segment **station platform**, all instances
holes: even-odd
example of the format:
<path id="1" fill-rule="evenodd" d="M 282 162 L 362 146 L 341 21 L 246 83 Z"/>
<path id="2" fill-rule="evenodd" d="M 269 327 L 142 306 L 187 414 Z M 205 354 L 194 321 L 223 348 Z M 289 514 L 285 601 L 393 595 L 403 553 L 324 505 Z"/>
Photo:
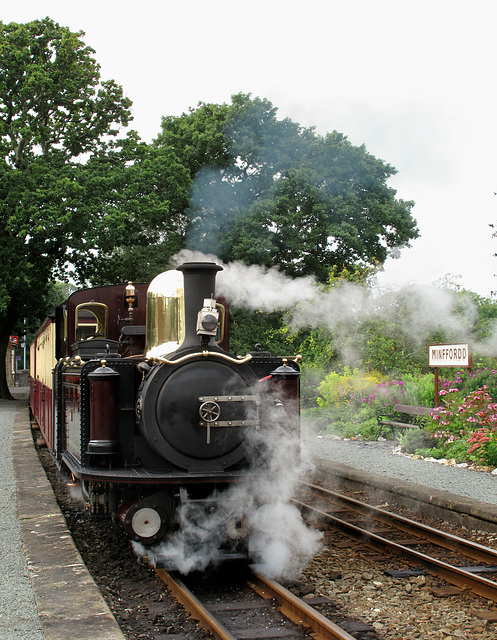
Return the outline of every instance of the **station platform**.
<path id="1" fill-rule="evenodd" d="M 3 561 L 0 567 L 0 639 L 8 640 L 124 640 L 124 636 L 94 581 L 88 572 L 73 542 L 48 480 L 37 456 L 33 443 L 29 419 L 27 388 L 18 387 L 10 389 L 16 400 L 0 400 L 0 444 L 2 452 L 0 467 L 0 550 Z"/>
<path id="2" fill-rule="evenodd" d="M 338 489 L 360 489 L 363 484 L 377 496 L 378 504 L 383 503 L 395 504 L 413 510 L 422 510 L 426 515 L 472 529 L 477 529 L 492 533 L 497 532 L 497 475 L 486 469 L 476 470 L 463 465 L 445 464 L 400 454 L 398 441 L 351 441 L 319 436 L 311 429 L 304 429 L 302 435 L 302 445 L 304 457 L 314 470 L 314 476 L 333 484 Z"/>

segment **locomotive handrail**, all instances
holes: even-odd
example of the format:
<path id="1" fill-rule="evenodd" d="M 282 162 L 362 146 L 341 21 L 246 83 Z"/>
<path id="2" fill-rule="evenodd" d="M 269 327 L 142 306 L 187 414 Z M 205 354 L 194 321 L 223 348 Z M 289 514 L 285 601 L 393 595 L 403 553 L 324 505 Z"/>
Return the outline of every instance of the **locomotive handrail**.
<path id="1" fill-rule="evenodd" d="M 188 354 L 175 360 L 169 360 L 166 358 L 158 357 L 154 357 L 150 359 L 153 361 L 158 362 L 170 365 L 174 365 L 196 357 L 203 357 L 214 356 L 219 357 L 233 363 L 238 364 L 243 364 L 252 360 L 252 355 L 248 354 L 243 358 L 237 359 L 222 353 L 209 351 L 203 350 L 205 351 Z"/>

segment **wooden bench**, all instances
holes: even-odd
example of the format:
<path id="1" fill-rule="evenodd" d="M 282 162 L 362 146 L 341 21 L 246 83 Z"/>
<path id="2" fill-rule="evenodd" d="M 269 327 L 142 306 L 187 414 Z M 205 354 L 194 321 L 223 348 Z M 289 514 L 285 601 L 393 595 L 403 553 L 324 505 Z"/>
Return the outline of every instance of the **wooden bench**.
<path id="1" fill-rule="evenodd" d="M 384 427 L 388 427 L 394 432 L 395 430 L 416 429 L 423 429 L 426 425 L 426 421 L 425 416 L 429 413 L 434 411 L 434 408 L 397 404 L 391 414 L 387 415 L 379 415 L 377 418 L 379 429 L 375 439 L 378 440 L 382 434 Z"/>

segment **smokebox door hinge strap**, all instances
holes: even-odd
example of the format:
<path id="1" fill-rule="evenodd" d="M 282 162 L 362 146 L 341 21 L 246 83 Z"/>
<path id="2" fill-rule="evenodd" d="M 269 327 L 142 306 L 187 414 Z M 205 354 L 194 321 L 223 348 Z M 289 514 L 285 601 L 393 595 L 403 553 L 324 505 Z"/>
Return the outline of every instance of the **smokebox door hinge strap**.
<path id="1" fill-rule="evenodd" d="M 199 408 L 199 413 L 200 419 L 199 426 L 206 429 L 206 443 L 211 445 L 211 427 L 221 428 L 255 426 L 257 430 L 260 429 L 258 411 L 260 400 L 258 395 L 243 395 L 241 396 L 201 396 L 198 399 L 201 404 Z M 256 413 L 255 419 L 245 419 L 219 420 L 221 413 L 221 404 L 228 402 L 251 402 L 255 403 Z"/>

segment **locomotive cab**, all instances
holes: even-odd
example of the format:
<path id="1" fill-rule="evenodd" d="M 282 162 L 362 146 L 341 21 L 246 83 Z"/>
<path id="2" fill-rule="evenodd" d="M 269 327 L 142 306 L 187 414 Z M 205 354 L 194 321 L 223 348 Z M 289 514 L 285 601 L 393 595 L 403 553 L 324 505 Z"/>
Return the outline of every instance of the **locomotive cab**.
<path id="1" fill-rule="evenodd" d="M 72 353 L 76 356 L 92 355 L 96 353 L 117 354 L 119 349 L 119 341 L 110 339 L 108 335 L 108 307 L 105 303 L 91 301 L 78 304 L 75 309 L 75 327 L 74 336 L 75 340 L 71 347 Z"/>

